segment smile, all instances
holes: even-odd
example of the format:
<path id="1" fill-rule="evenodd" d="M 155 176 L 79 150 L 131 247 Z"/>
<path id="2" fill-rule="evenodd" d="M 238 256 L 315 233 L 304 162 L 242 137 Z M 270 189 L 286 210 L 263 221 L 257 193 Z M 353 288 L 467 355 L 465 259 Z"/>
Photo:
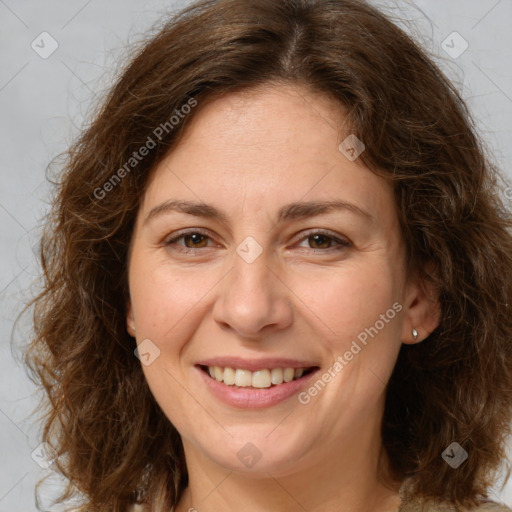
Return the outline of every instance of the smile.
<path id="1" fill-rule="evenodd" d="M 304 366 L 293 368 L 288 366 L 268 368 L 253 369 L 201 364 L 196 364 L 195 369 L 209 392 L 223 403 L 239 408 L 261 408 L 273 406 L 298 393 L 306 387 L 312 377 L 319 370 L 318 366 L 308 367 Z"/>
<path id="2" fill-rule="evenodd" d="M 230 386 L 240 387 L 267 388 L 296 380 L 307 374 L 313 370 L 313 368 L 290 368 L 292 367 L 281 368 L 263 369 L 255 371 L 251 371 L 246 369 L 236 369 L 228 367 L 210 366 L 206 367 L 202 366 L 203 371 L 207 371 L 211 378 Z"/>

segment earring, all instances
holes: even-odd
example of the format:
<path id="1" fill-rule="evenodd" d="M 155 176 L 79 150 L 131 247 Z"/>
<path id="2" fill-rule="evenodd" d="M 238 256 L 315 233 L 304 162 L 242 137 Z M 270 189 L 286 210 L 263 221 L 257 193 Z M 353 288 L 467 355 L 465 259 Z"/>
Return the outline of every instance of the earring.
<path id="1" fill-rule="evenodd" d="M 413 328 L 412 331 L 412 335 L 415 341 L 417 341 L 418 337 L 418 332 L 417 330 Z"/>

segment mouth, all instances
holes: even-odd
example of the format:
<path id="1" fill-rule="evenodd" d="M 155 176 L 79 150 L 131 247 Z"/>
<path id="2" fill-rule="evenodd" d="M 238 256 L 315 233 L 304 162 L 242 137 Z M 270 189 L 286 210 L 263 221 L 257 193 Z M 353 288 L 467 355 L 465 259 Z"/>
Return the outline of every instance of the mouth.
<path id="1" fill-rule="evenodd" d="M 264 389 L 274 387 L 304 378 L 319 368 L 315 366 L 294 368 L 290 367 L 263 368 L 255 371 L 251 371 L 246 369 L 216 366 L 197 365 L 199 369 L 213 380 L 234 388 L 243 388 Z"/>
<path id="2" fill-rule="evenodd" d="M 230 366 L 213 366 L 209 364 L 196 364 L 194 367 L 198 376 L 212 396 L 229 406 L 241 409 L 258 409 L 271 407 L 286 401 L 297 394 L 308 386 L 316 373 L 320 370 L 320 366 L 302 366 L 294 368 L 290 366 L 282 366 L 270 368 L 262 368 L 254 364 L 245 364 L 252 367 L 251 371 L 247 368 L 238 368 Z"/>

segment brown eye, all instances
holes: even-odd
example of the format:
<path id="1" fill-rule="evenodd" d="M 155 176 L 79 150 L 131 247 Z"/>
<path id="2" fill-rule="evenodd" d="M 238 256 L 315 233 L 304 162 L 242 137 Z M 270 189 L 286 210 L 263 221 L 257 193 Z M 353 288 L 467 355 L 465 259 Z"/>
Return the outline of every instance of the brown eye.
<path id="1" fill-rule="evenodd" d="M 351 246 L 351 243 L 347 240 L 340 238 L 336 237 L 329 233 L 319 232 L 314 232 L 308 235 L 307 235 L 301 239 L 301 243 L 307 242 L 309 248 L 315 250 L 326 251 L 330 249 L 339 250 L 345 249 Z"/>
<path id="2" fill-rule="evenodd" d="M 198 231 L 189 231 L 180 234 L 166 241 L 165 245 L 180 252 L 193 252 L 197 249 L 207 248 L 210 237 L 205 233 Z"/>
<path id="3" fill-rule="evenodd" d="M 317 249 L 322 249 L 331 248 L 332 238 L 322 234 L 316 234 L 318 235 L 313 235 L 308 237 L 309 242 L 310 240 L 310 246 L 312 243 L 312 248 Z"/>
<path id="4" fill-rule="evenodd" d="M 189 248 L 201 248 L 207 246 L 207 236 L 200 233 L 194 233 L 190 234 L 186 234 L 181 236 L 185 242 L 185 246 Z M 187 241 L 189 241 L 190 245 L 187 244 Z"/>

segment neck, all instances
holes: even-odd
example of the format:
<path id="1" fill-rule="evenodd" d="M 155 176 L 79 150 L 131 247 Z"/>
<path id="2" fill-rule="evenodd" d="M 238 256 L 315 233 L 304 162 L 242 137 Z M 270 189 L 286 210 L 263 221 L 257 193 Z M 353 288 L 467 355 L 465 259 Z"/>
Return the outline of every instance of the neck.
<path id="1" fill-rule="evenodd" d="M 287 477 L 277 478 L 273 476 L 246 478 L 227 472 L 218 480 L 208 482 L 208 486 L 192 482 L 185 491 L 175 512 L 212 512 L 220 510 L 231 512 L 242 510 L 246 512 L 261 512 L 261 510 L 271 510 L 275 512 L 333 512 L 341 510 L 345 512 L 397 512 L 400 502 L 397 488 L 391 490 L 375 480 L 357 481 L 334 482 L 323 482 L 317 486 L 318 481 L 304 475 L 302 477 L 294 476 L 293 481 Z"/>

